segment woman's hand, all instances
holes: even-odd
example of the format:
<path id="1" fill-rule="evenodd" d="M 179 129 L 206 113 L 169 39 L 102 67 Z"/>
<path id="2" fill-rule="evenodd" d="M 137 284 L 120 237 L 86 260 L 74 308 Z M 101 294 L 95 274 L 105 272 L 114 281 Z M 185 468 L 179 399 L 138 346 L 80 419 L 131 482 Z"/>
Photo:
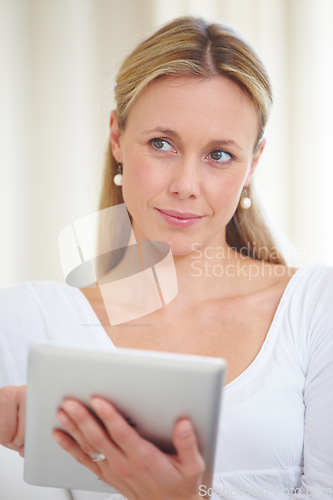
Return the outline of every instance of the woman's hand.
<path id="1" fill-rule="evenodd" d="M 26 407 L 26 386 L 7 386 L 0 388 L 0 444 L 8 448 L 19 452 L 22 457 L 24 456 L 25 421 Z"/>
<path id="2" fill-rule="evenodd" d="M 140 436 L 116 410 L 111 403 L 100 397 L 92 397 L 91 402 L 91 407 L 103 424 L 99 423 L 87 408 L 76 400 L 68 399 L 64 401 L 62 407 L 58 412 L 57 417 L 66 431 L 56 430 L 53 435 L 54 439 L 79 462 L 84 465 L 105 482 L 112 486 L 130 500 L 196 500 L 200 498 L 199 490 L 205 466 L 203 459 L 198 450 L 196 437 L 191 422 L 186 418 L 176 423 L 173 432 L 173 443 L 178 455 L 169 455 L 162 452 L 154 445 Z M 94 462 L 91 457 L 98 452 L 105 456 L 105 460 Z"/>

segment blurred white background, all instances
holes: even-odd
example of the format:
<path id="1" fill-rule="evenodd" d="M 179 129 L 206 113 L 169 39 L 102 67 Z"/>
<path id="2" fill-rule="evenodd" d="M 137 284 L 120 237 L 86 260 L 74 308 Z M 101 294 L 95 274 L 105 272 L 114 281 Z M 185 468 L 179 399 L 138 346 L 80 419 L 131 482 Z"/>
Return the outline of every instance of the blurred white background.
<path id="1" fill-rule="evenodd" d="M 105 148 L 108 136 L 109 115 L 113 105 L 113 79 L 124 56 L 141 40 L 162 24 L 179 15 L 198 15 L 233 26 L 246 36 L 259 51 L 270 73 L 275 91 L 275 106 L 267 132 L 268 143 L 257 175 L 260 194 L 270 218 L 279 231 L 292 241 L 299 252 L 299 262 L 320 261 L 333 265 L 332 197 L 333 175 L 333 156 L 331 152 L 333 135 L 333 0 L 0 0 L 0 286 L 6 286 L 23 280 L 44 279 L 63 281 L 57 246 L 58 233 L 68 224 L 96 209 Z M 15 498 L 34 500 L 45 498 L 61 500 L 68 498 L 65 492 L 27 486 L 21 478 L 23 461 L 14 453 L 0 447 L 0 497 L 4 500 Z"/>
<path id="2" fill-rule="evenodd" d="M 113 105 L 113 80 L 123 57 L 131 51 L 135 44 L 162 24 L 179 15 L 197 15 L 234 26 L 258 49 L 269 71 L 275 92 L 275 106 L 266 135 L 268 142 L 257 176 L 260 196 L 272 222 L 298 249 L 299 263 L 317 261 L 333 264 L 332 197 L 333 173 L 333 157 L 331 151 L 333 137 L 333 0 L 38 0 L 0 0 L 0 222 L 1 234 L 0 257 L 0 287 L 26 280 L 39 279 L 63 280 L 57 245 L 58 234 L 66 225 L 96 209 L 105 149 L 108 136 L 109 115 Z"/>

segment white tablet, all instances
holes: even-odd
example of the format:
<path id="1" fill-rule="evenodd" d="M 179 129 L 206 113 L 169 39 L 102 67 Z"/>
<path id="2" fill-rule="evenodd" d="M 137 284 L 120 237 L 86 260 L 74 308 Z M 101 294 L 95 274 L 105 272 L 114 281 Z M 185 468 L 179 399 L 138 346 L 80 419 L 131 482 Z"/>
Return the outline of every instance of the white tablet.
<path id="1" fill-rule="evenodd" d="M 88 405 L 91 396 L 97 394 L 110 400 L 137 430 L 141 435 L 150 440 L 166 452 L 173 452 L 171 437 L 174 424 L 181 417 L 187 416 L 191 418 L 197 434 L 200 450 L 207 466 L 203 484 L 210 485 L 213 469 L 225 368 L 224 360 L 217 358 L 127 349 L 120 348 L 114 351 L 89 350 L 41 344 L 31 346 L 29 355 L 26 428 L 24 480 L 30 484 L 102 492 L 116 492 L 113 488 L 101 481 L 89 470 L 77 462 L 52 439 L 53 429 L 61 427 L 55 415 L 65 397 L 73 397 Z"/>

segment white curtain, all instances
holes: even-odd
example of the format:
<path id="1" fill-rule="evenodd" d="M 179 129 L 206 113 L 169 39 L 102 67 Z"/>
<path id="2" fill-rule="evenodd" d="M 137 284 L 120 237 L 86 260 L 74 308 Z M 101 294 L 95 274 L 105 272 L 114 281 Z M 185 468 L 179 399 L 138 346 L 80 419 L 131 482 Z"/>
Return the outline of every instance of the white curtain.
<path id="1" fill-rule="evenodd" d="M 332 198 L 331 194 L 333 182 L 331 144 L 333 140 L 333 0 L 74 0 L 0 0 L 0 213 L 1 245 L 0 287 L 30 279 L 52 279 L 63 282 L 56 237 L 64 226 L 96 209 L 101 172 L 108 133 L 109 114 L 113 104 L 113 80 L 121 61 L 137 42 L 165 22 L 178 15 L 198 15 L 234 26 L 252 42 L 262 56 L 271 75 L 275 92 L 275 106 L 267 132 L 268 144 L 258 172 L 258 189 L 269 216 L 280 232 L 293 242 L 299 251 L 299 262 L 320 261 L 333 264 Z"/>

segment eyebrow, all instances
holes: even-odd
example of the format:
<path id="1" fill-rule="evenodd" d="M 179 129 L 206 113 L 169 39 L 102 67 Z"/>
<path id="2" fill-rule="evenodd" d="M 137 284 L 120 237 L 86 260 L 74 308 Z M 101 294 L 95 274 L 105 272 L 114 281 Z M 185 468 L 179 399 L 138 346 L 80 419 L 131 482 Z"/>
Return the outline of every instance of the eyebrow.
<path id="1" fill-rule="evenodd" d="M 208 146 L 208 147 L 219 146 L 223 146 L 227 147 L 231 146 L 234 147 L 240 151 L 243 151 L 243 148 L 235 141 L 231 139 L 216 139 L 209 141 Z M 144 135 L 149 135 L 152 133 L 157 133 L 168 136 L 173 137 L 176 139 L 180 139 L 180 138 L 179 134 L 175 131 L 171 129 L 166 128 L 159 126 L 156 127 L 150 130 L 144 131 Z"/>

